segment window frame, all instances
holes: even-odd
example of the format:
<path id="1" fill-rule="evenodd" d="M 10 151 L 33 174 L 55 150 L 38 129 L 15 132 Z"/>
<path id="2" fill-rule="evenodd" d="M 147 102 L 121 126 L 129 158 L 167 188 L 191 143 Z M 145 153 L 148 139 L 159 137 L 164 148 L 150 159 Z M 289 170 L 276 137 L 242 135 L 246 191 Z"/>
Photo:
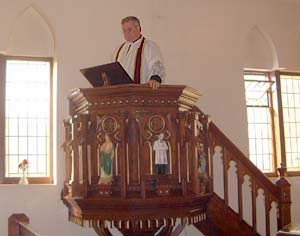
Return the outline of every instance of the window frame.
<path id="1" fill-rule="evenodd" d="M 283 109 L 282 101 L 281 82 L 281 77 L 282 75 L 293 76 L 300 76 L 300 72 L 277 71 L 276 71 L 274 73 L 275 81 L 276 79 L 278 98 L 278 111 L 279 121 L 280 137 L 280 141 L 281 151 L 280 153 L 281 157 L 280 164 L 285 167 L 287 166 L 286 163 L 286 155 L 285 136 L 284 124 Z M 300 176 L 300 171 L 291 171 L 287 170 L 287 175 L 292 177 L 293 176 Z"/>
<path id="2" fill-rule="evenodd" d="M 250 74 L 265 74 L 271 80 L 275 81 L 275 91 L 270 92 L 270 105 L 272 134 L 273 152 L 273 157 L 272 157 L 274 165 L 274 170 L 271 172 L 265 172 L 263 173 L 269 177 L 278 177 L 277 168 L 282 166 L 286 167 L 286 150 L 285 143 L 284 126 L 283 111 L 282 100 L 281 83 L 281 79 L 280 79 L 282 75 L 296 76 L 300 76 L 300 72 L 285 72 L 277 70 L 273 71 L 245 70 L 243 75 Z M 287 171 L 287 176 L 300 176 L 300 171 Z M 246 103 L 246 108 L 248 107 Z M 249 141 L 249 134 L 248 139 Z"/>
<path id="3" fill-rule="evenodd" d="M 6 77 L 6 64 L 7 60 L 12 60 L 35 61 L 44 61 L 50 63 L 50 79 L 49 84 L 50 82 L 49 89 L 50 95 L 49 100 L 50 98 L 49 107 L 49 154 L 48 158 L 49 168 L 49 176 L 45 177 L 28 177 L 29 184 L 53 184 L 53 58 L 49 57 L 31 57 L 23 56 L 1 55 L 0 53 L 0 115 L 0 184 L 17 184 L 20 178 L 18 177 L 5 177 L 6 170 L 5 155 L 5 99 Z"/>
<path id="4" fill-rule="evenodd" d="M 267 107 L 268 107 L 270 114 L 271 130 L 270 134 L 272 138 L 272 172 L 265 172 L 263 173 L 269 177 L 276 177 L 277 175 L 277 170 L 276 172 L 277 166 L 277 151 L 275 138 L 275 127 L 274 114 L 274 110 L 273 93 L 270 91 L 268 91 L 269 95 L 268 103 L 269 103 Z M 270 72 L 267 71 L 245 70 L 243 75 L 264 75 L 268 78 L 268 82 L 272 82 L 272 78 Z M 248 106 L 246 103 L 247 114 L 247 118 L 248 116 L 248 107 L 257 107 L 252 105 Z M 247 125 L 249 124 L 248 122 L 248 117 L 247 119 Z M 249 140 L 249 133 L 248 135 L 248 142 Z M 244 84 L 246 80 L 244 78 Z M 246 95 L 246 91 L 245 89 L 245 93 Z M 268 90 L 271 89 L 270 87 Z M 267 106 L 262 106 L 265 107 Z"/>

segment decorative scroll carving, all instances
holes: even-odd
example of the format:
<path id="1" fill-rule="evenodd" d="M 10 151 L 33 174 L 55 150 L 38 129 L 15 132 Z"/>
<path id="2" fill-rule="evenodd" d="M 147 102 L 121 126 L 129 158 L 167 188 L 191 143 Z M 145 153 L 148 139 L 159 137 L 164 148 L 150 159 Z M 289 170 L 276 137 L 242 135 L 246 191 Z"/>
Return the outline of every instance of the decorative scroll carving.
<path id="1" fill-rule="evenodd" d="M 149 127 L 150 131 L 152 131 L 154 133 L 160 133 L 164 130 L 165 126 L 165 122 L 163 117 L 159 115 L 154 115 L 149 118 Z"/>
<path id="2" fill-rule="evenodd" d="M 109 117 L 105 117 L 102 122 L 102 128 L 105 133 L 110 134 L 114 134 L 117 129 L 117 125 L 118 127 L 116 119 L 110 116 Z"/>

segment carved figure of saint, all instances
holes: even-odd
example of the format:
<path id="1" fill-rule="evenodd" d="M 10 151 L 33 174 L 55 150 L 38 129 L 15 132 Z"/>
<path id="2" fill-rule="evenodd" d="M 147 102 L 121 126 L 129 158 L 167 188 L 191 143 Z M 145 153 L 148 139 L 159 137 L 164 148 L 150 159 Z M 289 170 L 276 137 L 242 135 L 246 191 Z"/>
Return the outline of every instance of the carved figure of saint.
<path id="1" fill-rule="evenodd" d="M 198 172 L 200 176 L 200 177 L 204 177 L 208 176 L 206 174 L 206 167 L 207 165 L 206 160 L 206 156 L 204 148 L 204 145 L 203 144 L 199 144 L 197 145 L 198 153 Z"/>
<path id="2" fill-rule="evenodd" d="M 167 154 L 168 146 L 166 142 L 166 141 L 163 140 L 164 136 L 163 132 L 158 135 L 158 139 L 154 142 L 153 147 L 154 152 L 155 150 L 155 159 L 156 173 L 159 174 L 166 174 L 166 171 L 168 163 Z"/>
<path id="3" fill-rule="evenodd" d="M 105 140 L 102 144 L 100 148 L 100 177 L 99 184 L 110 184 L 112 181 L 112 164 L 114 153 L 114 146 L 109 136 L 105 134 Z"/>

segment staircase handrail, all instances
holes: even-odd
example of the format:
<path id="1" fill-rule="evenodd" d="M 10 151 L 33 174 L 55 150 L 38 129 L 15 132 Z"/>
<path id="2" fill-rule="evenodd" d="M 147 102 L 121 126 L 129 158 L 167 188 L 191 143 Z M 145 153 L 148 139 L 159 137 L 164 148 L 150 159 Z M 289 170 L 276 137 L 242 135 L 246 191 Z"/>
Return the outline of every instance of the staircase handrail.
<path id="1" fill-rule="evenodd" d="M 28 227 L 29 223 L 29 218 L 24 214 L 12 214 L 8 219 L 8 236 L 42 236 L 36 233 L 34 231 Z"/>

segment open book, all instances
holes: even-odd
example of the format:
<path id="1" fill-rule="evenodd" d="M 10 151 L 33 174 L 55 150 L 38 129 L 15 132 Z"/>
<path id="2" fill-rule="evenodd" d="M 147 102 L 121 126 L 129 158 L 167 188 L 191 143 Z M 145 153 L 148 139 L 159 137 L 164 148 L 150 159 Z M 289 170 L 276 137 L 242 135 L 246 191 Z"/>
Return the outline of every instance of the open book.
<path id="1" fill-rule="evenodd" d="M 80 71 L 92 85 L 94 87 L 99 87 L 103 86 L 120 84 L 133 83 L 132 79 L 130 77 L 124 69 L 119 62 L 114 62 L 112 63 L 106 64 L 88 68 L 81 69 Z"/>

